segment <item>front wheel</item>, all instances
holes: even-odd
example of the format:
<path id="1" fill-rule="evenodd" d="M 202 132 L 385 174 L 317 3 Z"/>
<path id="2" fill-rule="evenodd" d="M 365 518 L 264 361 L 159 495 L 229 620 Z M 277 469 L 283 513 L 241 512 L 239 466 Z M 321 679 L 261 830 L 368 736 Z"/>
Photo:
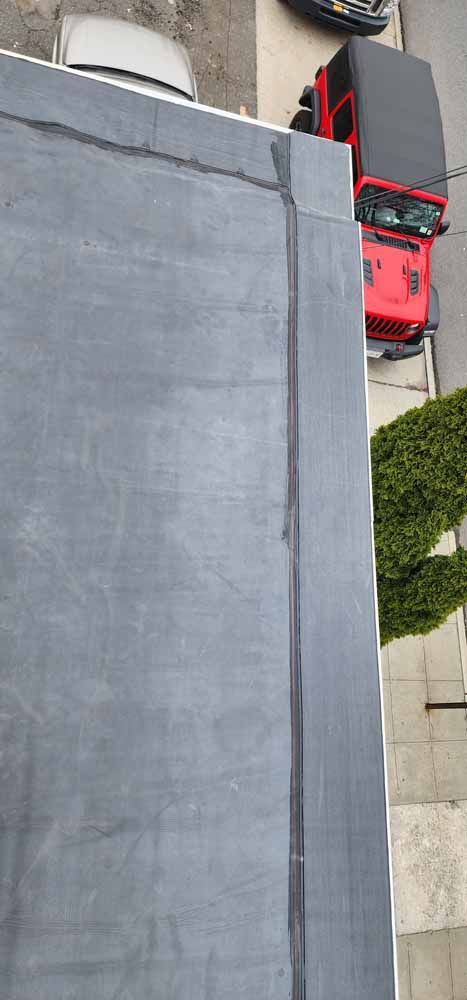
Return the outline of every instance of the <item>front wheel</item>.
<path id="1" fill-rule="evenodd" d="M 313 134 L 313 115 L 310 109 L 302 109 L 296 113 L 291 122 L 289 127 L 293 130 L 303 132 L 310 134 Z"/>

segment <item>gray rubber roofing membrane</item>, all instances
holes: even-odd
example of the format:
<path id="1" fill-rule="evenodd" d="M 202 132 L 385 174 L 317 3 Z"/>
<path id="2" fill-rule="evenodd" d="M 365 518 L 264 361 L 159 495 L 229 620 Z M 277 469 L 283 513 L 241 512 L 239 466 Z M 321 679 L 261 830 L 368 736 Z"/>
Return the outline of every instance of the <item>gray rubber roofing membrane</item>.
<path id="1" fill-rule="evenodd" d="M 268 1000 L 394 1000 L 394 980 L 383 756 L 372 562 L 359 233 L 352 216 L 348 149 L 166 102 L 4 55 L 0 57 L 0 197 L 3 294 L 1 314 L 1 625 L 0 994 L 3 1000 Z"/>

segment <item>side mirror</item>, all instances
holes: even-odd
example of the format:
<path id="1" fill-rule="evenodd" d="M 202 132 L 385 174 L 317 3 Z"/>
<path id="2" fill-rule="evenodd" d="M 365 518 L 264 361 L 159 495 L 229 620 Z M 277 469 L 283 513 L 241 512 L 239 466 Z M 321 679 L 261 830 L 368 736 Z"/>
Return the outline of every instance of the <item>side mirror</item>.
<path id="1" fill-rule="evenodd" d="M 437 235 L 440 236 L 444 235 L 448 230 L 450 226 L 450 221 L 446 219 L 441 222 L 438 233 Z"/>

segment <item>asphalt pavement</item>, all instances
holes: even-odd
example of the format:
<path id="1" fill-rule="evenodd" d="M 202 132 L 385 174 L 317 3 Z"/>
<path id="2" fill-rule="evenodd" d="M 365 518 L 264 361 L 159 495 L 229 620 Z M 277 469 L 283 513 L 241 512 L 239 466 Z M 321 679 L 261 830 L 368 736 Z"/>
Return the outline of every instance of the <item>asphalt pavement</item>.
<path id="1" fill-rule="evenodd" d="M 405 47 L 408 52 L 428 60 L 431 64 L 441 106 L 448 169 L 467 163 L 467 21 L 465 0 L 414 0 L 401 0 L 401 10 Z M 435 366 L 439 390 L 446 393 L 467 383 L 467 232 L 454 236 L 457 230 L 467 230 L 467 176 L 450 181 L 448 213 L 451 223 L 450 233 L 437 241 L 434 249 L 432 267 L 432 280 L 439 290 L 441 309 L 441 325 L 434 342 Z"/>

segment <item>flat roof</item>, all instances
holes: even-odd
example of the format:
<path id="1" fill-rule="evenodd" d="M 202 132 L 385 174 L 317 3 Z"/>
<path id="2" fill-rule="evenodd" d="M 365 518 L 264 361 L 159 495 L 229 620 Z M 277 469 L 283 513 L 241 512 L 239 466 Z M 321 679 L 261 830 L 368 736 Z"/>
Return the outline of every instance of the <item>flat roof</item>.
<path id="1" fill-rule="evenodd" d="M 305 979 L 316 1000 L 395 1000 L 393 938 L 371 527 L 360 238 L 353 216 L 348 148 L 160 99 L 6 54 L 0 56 L 1 255 L 6 287 L 0 322 L 2 358 L 0 515 L 2 551 L 3 781 L 0 841 L 3 919 L 0 943 L 0 993 L 23 1000 L 164 999 L 282 1000 L 303 998 Z"/>

